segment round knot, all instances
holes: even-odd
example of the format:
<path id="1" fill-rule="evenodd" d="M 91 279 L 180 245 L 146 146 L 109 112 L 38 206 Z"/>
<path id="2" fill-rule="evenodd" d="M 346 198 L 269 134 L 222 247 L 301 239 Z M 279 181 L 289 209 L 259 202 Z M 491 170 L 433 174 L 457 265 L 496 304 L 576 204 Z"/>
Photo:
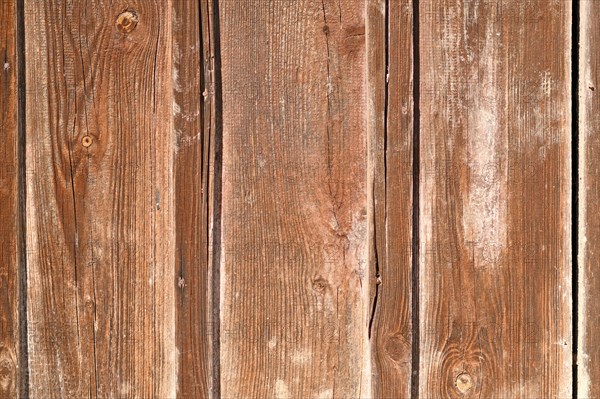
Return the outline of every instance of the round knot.
<path id="1" fill-rule="evenodd" d="M 133 11 L 128 10 L 123 12 L 117 17 L 116 24 L 118 30 L 122 33 L 126 34 L 132 32 L 136 27 L 138 22 L 138 18 L 137 14 Z"/>
<path id="2" fill-rule="evenodd" d="M 455 384 L 458 390 L 463 394 L 467 392 L 472 386 L 473 385 L 471 376 L 467 373 L 463 373 L 459 375 L 458 375 L 456 379 Z"/>
<path id="3" fill-rule="evenodd" d="M 87 135 L 82 138 L 82 144 L 84 147 L 88 147 L 91 146 L 92 142 L 93 141 L 91 136 L 90 136 Z"/>

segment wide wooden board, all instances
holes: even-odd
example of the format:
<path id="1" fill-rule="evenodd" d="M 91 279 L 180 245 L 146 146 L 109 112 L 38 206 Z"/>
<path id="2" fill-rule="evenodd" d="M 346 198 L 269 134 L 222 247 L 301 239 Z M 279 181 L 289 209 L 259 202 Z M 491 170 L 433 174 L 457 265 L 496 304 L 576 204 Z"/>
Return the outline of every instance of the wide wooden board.
<path id="1" fill-rule="evenodd" d="M 47 1 L 25 0 L 26 64 L 26 156 L 27 202 L 25 211 L 27 227 L 27 304 L 30 393 L 31 397 L 173 397 L 176 391 L 177 367 L 175 292 L 178 281 L 175 275 L 175 201 L 177 193 L 173 175 L 175 146 L 172 114 L 174 110 L 172 68 L 172 1 Z"/>
<path id="2" fill-rule="evenodd" d="M 221 1 L 219 10 L 223 95 L 223 169 L 220 295 L 221 299 L 221 392 L 223 397 L 291 398 L 296 397 L 371 397 L 371 367 L 368 336 L 369 306 L 373 280 L 368 259 L 368 207 L 367 164 L 365 47 L 366 9 L 364 0 L 303 0 L 291 2 L 282 0 Z"/>
<path id="3" fill-rule="evenodd" d="M 564 1 L 474 1 L 441 0 L 420 2 L 420 232 L 420 306 L 419 397 L 478 398 L 566 398 L 571 396 L 572 376 L 571 295 L 571 88 L 571 3 Z"/>

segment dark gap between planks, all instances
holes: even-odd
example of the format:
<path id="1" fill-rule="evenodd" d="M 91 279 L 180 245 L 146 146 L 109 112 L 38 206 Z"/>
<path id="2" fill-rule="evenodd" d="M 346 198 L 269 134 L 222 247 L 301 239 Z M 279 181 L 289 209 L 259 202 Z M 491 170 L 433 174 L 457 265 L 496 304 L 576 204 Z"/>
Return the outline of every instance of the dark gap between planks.
<path id="1" fill-rule="evenodd" d="M 572 222 L 571 226 L 572 240 L 571 244 L 572 266 L 572 349 L 573 356 L 572 367 L 573 380 L 572 389 L 573 398 L 578 398 L 578 370 L 577 366 L 578 356 L 578 313 L 579 307 L 578 298 L 579 266 L 578 257 L 579 239 L 578 235 L 579 221 L 578 207 L 579 203 L 578 195 L 579 187 L 579 76 L 579 69 L 580 21 L 580 7 L 579 0 L 574 0 L 572 4 L 572 37 L 571 60 L 571 71 L 572 75 L 571 84 L 572 108 L 572 130 L 571 134 L 572 160 L 571 168 L 572 174 L 572 190 L 571 194 L 572 198 L 571 205 Z"/>
<path id="2" fill-rule="evenodd" d="M 411 399 L 419 399 L 420 336 L 419 293 L 419 227 L 420 189 L 420 57 L 419 0 L 413 0 L 412 4 L 413 40 L 413 145 L 413 158 L 412 183 L 413 187 L 412 224 L 412 296 L 411 300 L 412 320 L 411 388 Z"/>
<path id="3" fill-rule="evenodd" d="M 18 235 L 17 239 L 19 256 L 19 295 L 18 299 L 19 337 L 19 397 L 29 398 L 29 381 L 27 307 L 27 268 L 26 245 L 26 161 L 25 153 L 26 133 L 26 120 L 25 116 L 26 98 L 25 39 L 25 15 L 24 0 L 17 0 L 16 8 L 17 16 L 17 81 L 18 91 L 17 95 L 18 151 L 18 194 L 19 198 L 17 227 Z"/>

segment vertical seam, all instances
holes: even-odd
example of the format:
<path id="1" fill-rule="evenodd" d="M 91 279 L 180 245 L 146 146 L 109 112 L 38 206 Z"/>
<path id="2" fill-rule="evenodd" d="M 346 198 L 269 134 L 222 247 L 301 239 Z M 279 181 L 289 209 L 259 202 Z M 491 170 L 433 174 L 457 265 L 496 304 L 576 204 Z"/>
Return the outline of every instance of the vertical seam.
<path id="1" fill-rule="evenodd" d="M 419 238 L 420 180 L 420 67 L 420 48 L 419 43 L 420 37 L 419 22 L 419 0 L 413 0 L 412 6 L 413 40 L 413 84 L 412 88 L 413 98 L 413 148 L 412 183 L 413 195 L 412 218 L 412 291 L 411 305 L 412 315 L 412 336 L 411 391 L 411 399 L 419 399 L 419 391 L 420 337 L 419 296 L 420 292 L 419 287 L 419 267 L 420 263 Z"/>
<path id="2" fill-rule="evenodd" d="M 19 198 L 18 211 L 18 240 L 19 262 L 19 292 L 18 296 L 19 308 L 19 386 L 19 398 L 29 398 L 29 380 L 27 310 L 27 273 L 26 240 L 26 158 L 25 154 L 26 132 L 26 80 L 25 57 L 25 17 L 24 0 L 17 0 L 17 63 L 18 69 L 17 73 L 18 99 L 17 113 L 18 125 L 18 194 Z"/>

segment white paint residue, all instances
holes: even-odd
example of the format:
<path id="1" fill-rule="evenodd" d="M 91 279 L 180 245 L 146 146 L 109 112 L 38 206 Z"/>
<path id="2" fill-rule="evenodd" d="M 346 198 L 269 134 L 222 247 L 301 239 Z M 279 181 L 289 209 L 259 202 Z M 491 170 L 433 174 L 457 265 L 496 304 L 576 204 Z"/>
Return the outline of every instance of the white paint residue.
<path id="1" fill-rule="evenodd" d="M 327 389 L 322 391 L 314 398 L 317 399 L 332 399 L 333 397 L 333 390 L 331 389 Z"/>
<path id="2" fill-rule="evenodd" d="M 178 92 L 182 92 L 182 88 L 179 82 L 179 78 L 178 69 L 175 65 L 172 69 L 172 79 L 173 89 Z"/>
<path id="3" fill-rule="evenodd" d="M 179 105 L 175 102 L 173 102 L 172 105 L 172 114 L 175 115 L 179 114 L 181 111 L 181 109 Z"/>
<path id="4" fill-rule="evenodd" d="M 482 65 L 483 73 L 483 84 L 479 85 L 480 91 L 475 97 L 476 103 L 470 116 L 474 130 L 469 132 L 468 139 L 468 165 L 469 181 L 468 198 L 464 205 L 463 212 L 463 225 L 466 241 L 473 243 L 479 251 L 484 251 L 486 259 L 498 259 L 501 251 L 506 242 L 506 190 L 507 174 L 506 165 L 499 156 L 499 147 L 502 143 L 502 139 L 498 116 L 503 114 L 504 110 L 500 109 L 497 76 L 497 64 L 499 44 L 497 38 L 494 34 L 492 25 L 488 25 L 485 45 L 482 51 L 481 60 L 487 60 L 487 64 Z"/>
<path id="5" fill-rule="evenodd" d="M 295 350 L 291 357 L 292 364 L 293 363 L 297 365 L 303 365 L 307 364 L 311 361 L 312 357 L 312 353 L 310 351 L 306 350 Z"/>
<path id="6" fill-rule="evenodd" d="M 541 75 L 541 91 L 546 98 L 550 98 L 555 84 L 554 80 L 551 75 L 549 71 L 544 71 Z"/>
<path id="7" fill-rule="evenodd" d="M 275 388 L 275 395 L 276 399 L 286 399 L 290 398 L 290 395 L 289 390 L 287 385 L 283 380 L 279 379 L 276 381 Z"/>
<path id="8" fill-rule="evenodd" d="M 120 388 L 119 390 L 121 395 L 126 396 L 128 396 L 131 392 L 131 386 L 129 382 L 125 381 L 123 381 L 120 386 Z"/>

